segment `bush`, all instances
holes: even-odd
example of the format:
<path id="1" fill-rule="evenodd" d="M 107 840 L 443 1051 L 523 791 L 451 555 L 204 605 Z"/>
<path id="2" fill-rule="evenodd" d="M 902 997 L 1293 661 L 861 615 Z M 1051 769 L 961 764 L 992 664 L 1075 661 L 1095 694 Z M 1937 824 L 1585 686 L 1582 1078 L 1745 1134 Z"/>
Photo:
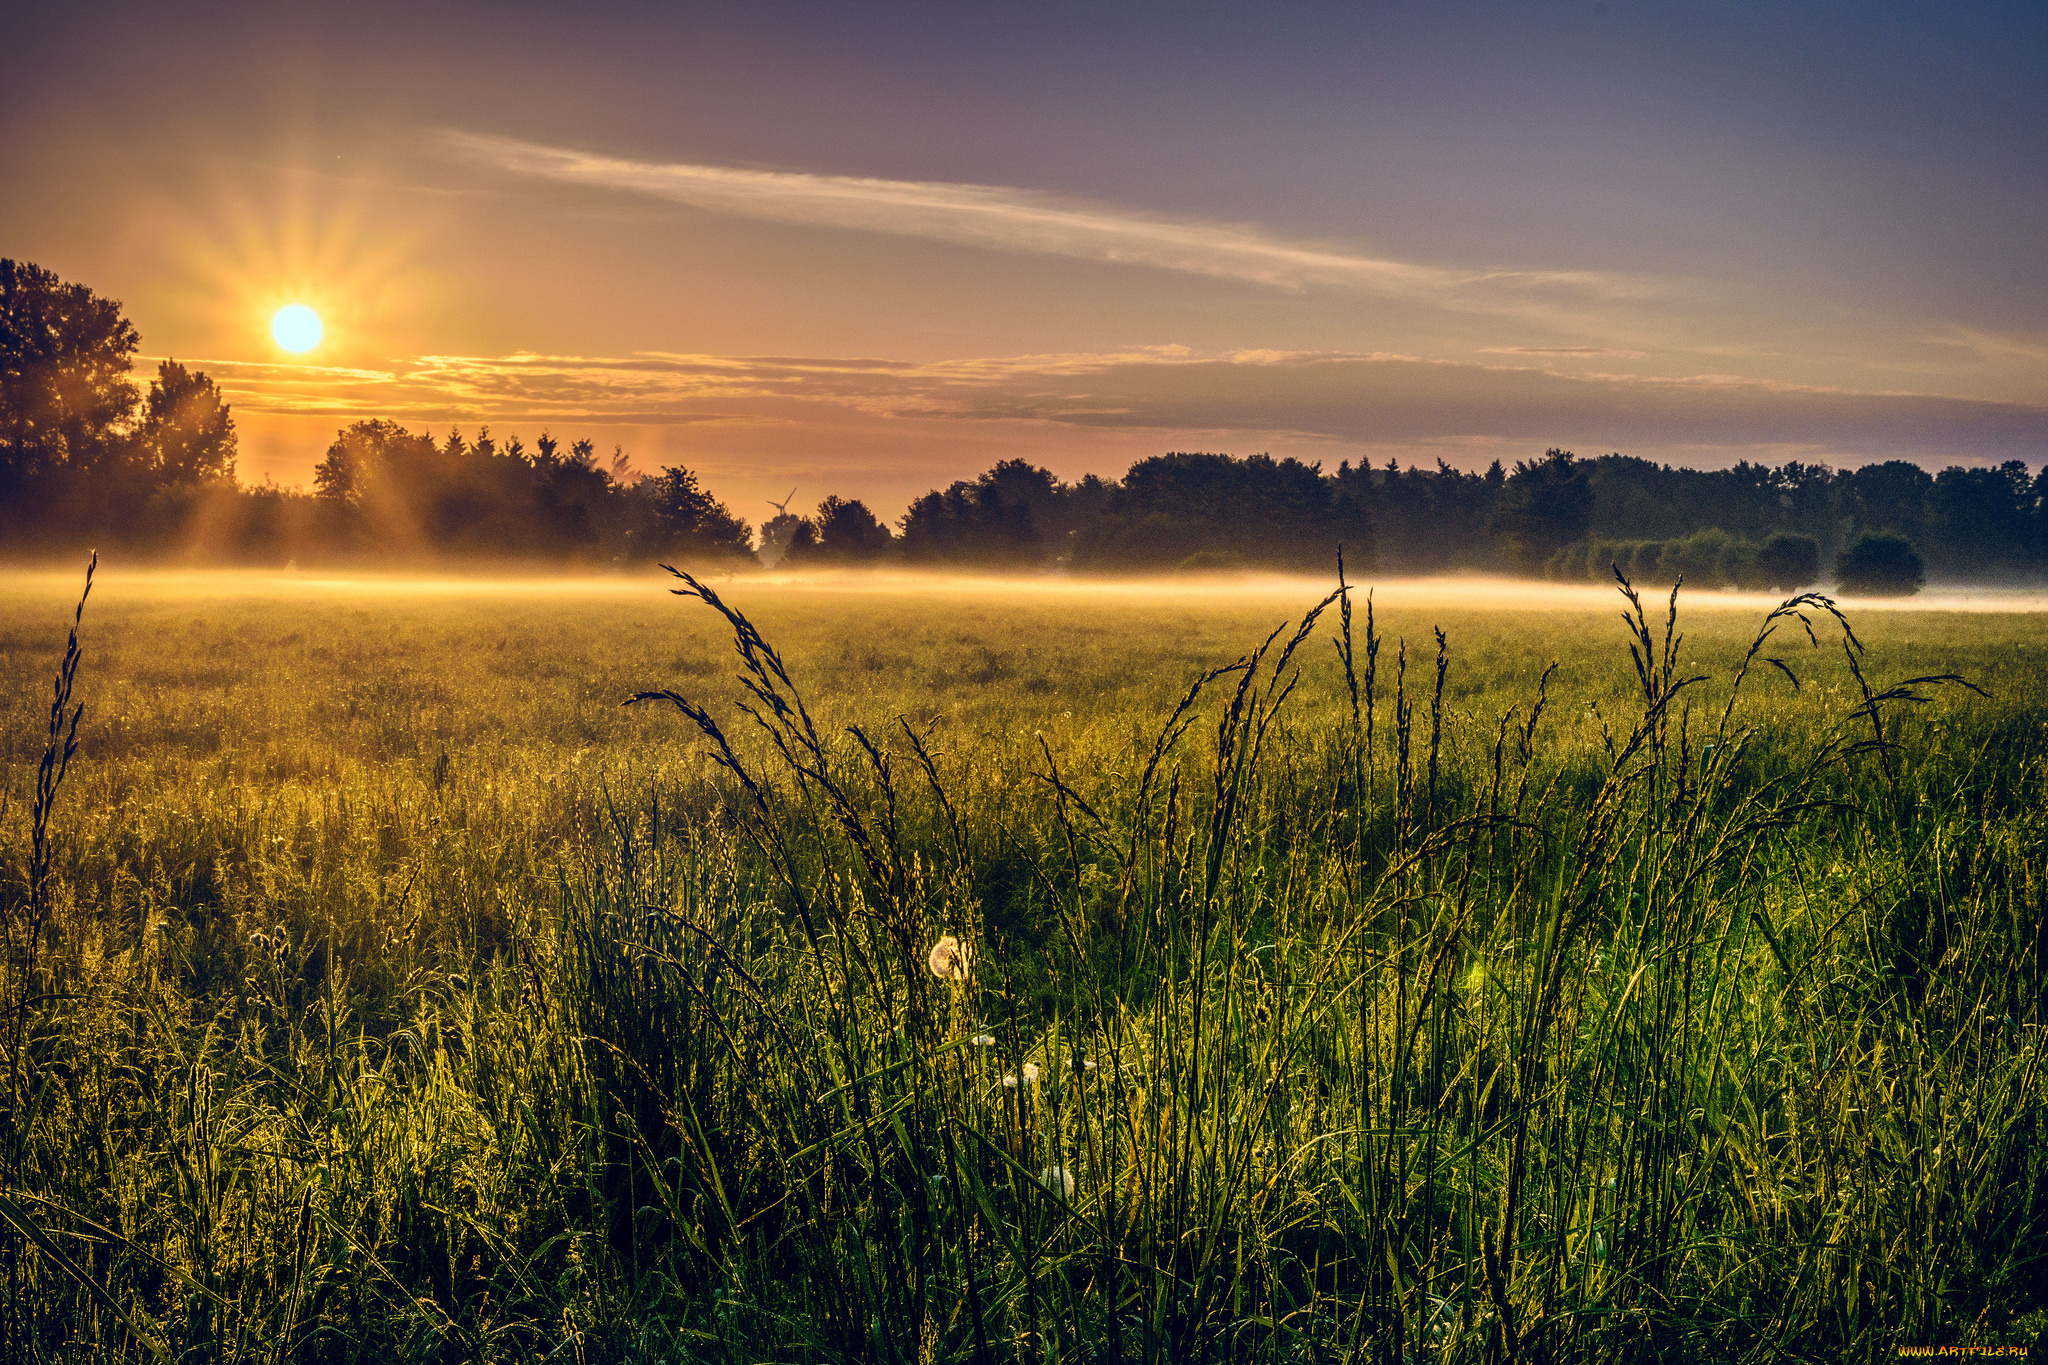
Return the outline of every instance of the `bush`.
<path id="1" fill-rule="evenodd" d="M 1556 551 L 1545 564 L 1544 577 L 1553 581 L 1578 582 L 1585 580 L 1606 581 L 1609 577 L 1608 566 L 1615 548 L 1610 542 L 1585 540 L 1570 543 Z"/>
<path id="2" fill-rule="evenodd" d="M 1756 564 L 1757 572 L 1765 587 L 1781 591 L 1795 591 L 1818 580 L 1820 565 L 1819 545 L 1812 537 L 1779 531 L 1767 538 L 1759 548 Z"/>
<path id="3" fill-rule="evenodd" d="M 1759 567 L 1759 550 L 1756 544 L 1747 540 L 1733 539 L 1724 545 L 1716 563 L 1719 582 L 1747 591 L 1761 589 L 1768 586 L 1762 579 Z"/>
<path id="4" fill-rule="evenodd" d="M 1835 574 L 1839 591 L 1868 596 L 1906 596 L 1916 592 L 1924 585 L 1924 567 L 1920 555 L 1907 538 L 1894 532 L 1864 533 L 1837 558 Z"/>
<path id="5" fill-rule="evenodd" d="M 1726 581 L 1722 571 L 1722 559 L 1734 538 L 1719 528 L 1705 528 L 1683 539 L 1667 543 L 1663 556 L 1662 567 L 1667 582 L 1682 577 L 1686 583 L 1699 588 L 1719 587 Z"/>
<path id="6" fill-rule="evenodd" d="M 1629 573 L 1637 543 L 1601 541 L 1594 544 L 1585 561 L 1585 576 L 1596 583 L 1611 584 L 1615 568 L 1619 567 L 1624 574 Z"/>

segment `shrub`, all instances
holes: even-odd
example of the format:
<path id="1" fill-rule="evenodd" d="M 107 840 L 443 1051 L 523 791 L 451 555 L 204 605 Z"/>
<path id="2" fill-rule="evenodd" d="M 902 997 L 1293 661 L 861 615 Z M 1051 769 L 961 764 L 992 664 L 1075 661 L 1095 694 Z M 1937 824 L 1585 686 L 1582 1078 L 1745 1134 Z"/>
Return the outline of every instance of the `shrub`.
<path id="1" fill-rule="evenodd" d="M 1544 567 L 1544 577 L 1550 581 L 1576 582 L 1590 577 L 1598 579 L 1605 571 L 1607 545 L 1602 542 L 1586 540 L 1573 542 L 1560 548 L 1550 556 Z"/>
<path id="2" fill-rule="evenodd" d="M 1724 581 L 1721 564 L 1723 556 L 1734 538 L 1719 528 L 1705 528 L 1685 538 L 1668 543 L 1663 553 L 1662 568 L 1667 580 L 1682 576 L 1687 583 L 1702 588 L 1720 586 Z"/>
<path id="3" fill-rule="evenodd" d="M 1720 583 L 1746 590 L 1758 590 L 1769 586 L 1762 579 L 1759 563 L 1759 548 L 1754 542 L 1741 539 L 1732 539 L 1724 545 L 1716 562 L 1716 572 Z"/>
<path id="4" fill-rule="evenodd" d="M 1757 571 L 1765 586 L 1779 591 L 1794 591 L 1818 580 L 1820 567 L 1819 545 L 1812 537 L 1779 531 L 1767 538 L 1759 548 L 1756 563 Z"/>
<path id="5" fill-rule="evenodd" d="M 1584 563 L 1584 576 L 1595 583 L 1612 584 L 1614 568 L 1619 567 L 1625 574 L 1629 571 L 1636 548 L 1636 542 L 1622 542 L 1600 541 L 1592 545 Z"/>
<path id="6" fill-rule="evenodd" d="M 1839 589 L 1846 593 L 1871 596 L 1906 596 L 1916 592 L 1924 585 L 1924 567 L 1920 555 L 1907 538 L 1894 532 L 1864 533 L 1837 558 L 1835 575 Z"/>

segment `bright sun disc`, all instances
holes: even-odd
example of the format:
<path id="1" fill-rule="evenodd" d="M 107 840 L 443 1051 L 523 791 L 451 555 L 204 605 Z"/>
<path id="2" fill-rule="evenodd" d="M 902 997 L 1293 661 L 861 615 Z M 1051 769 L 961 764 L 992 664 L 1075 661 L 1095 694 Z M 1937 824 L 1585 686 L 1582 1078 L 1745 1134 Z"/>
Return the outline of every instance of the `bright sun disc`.
<path id="1" fill-rule="evenodd" d="M 307 306 L 294 304 L 280 309 L 273 318 L 272 329 L 274 338 L 283 349 L 294 352 L 308 351 L 320 342 L 323 330 L 319 317 Z"/>

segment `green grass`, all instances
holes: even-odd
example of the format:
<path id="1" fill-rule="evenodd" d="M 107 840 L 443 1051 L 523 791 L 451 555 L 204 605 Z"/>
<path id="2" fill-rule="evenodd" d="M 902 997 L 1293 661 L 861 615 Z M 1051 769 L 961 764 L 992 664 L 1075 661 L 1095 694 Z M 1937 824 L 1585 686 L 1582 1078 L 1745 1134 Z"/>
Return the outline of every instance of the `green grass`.
<path id="1" fill-rule="evenodd" d="M 1662 601 L 1647 603 L 1635 669 L 1615 594 L 1579 590 L 1521 610 L 1390 583 L 1375 595 L 1372 703 L 1354 718 L 1335 604 L 1289 655 L 1299 621 L 1330 585 L 1254 583 L 1230 591 L 714 584 L 739 621 L 649 582 L 361 584 L 103 576 L 84 612 L 81 747 L 54 805 L 46 932 L 10 945 L 3 1006 L 24 1022 L 0 1116 L 5 1353 L 46 1359 L 1879 1360 L 1901 1345 L 2030 1343 L 2048 1322 L 2041 1082 L 2048 622 L 2035 615 L 1887 611 L 1853 615 L 1863 683 L 1824 609 L 1782 627 L 1734 689 L 1768 602 L 1685 601 L 1668 655 Z M 16 578 L 0 608 L 9 924 L 30 908 L 30 811 L 76 579 Z M 742 714 L 734 627 L 758 634 L 756 722 Z M 972 953 L 965 980 L 935 976 L 926 955 L 948 933 Z M 1904 678 L 1957 673 L 1992 695 L 1938 682 L 1870 704 Z M 1361 593 L 1347 635 L 1361 689 L 1369 655 Z"/>

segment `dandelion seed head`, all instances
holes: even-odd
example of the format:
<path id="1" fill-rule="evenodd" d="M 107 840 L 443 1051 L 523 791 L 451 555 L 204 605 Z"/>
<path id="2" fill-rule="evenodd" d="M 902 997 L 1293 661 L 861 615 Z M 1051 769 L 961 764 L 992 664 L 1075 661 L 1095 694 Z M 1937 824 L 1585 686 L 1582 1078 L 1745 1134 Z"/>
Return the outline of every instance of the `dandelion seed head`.
<path id="1" fill-rule="evenodd" d="M 968 946 L 952 935 L 944 935 L 936 942 L 930 951 L 928 964 L 933 974 L 944 980 L 964 981 L 968 979 L 972 953 Z"/>
<path id="2" fill-rule="evenodd" d="M 1048 1190 L 1066 1200 L 1072 1200 L 1076 1191 L 1076 1183 L 1072 1172 L 1061 1164 L 1048 1167 L 1042 1172 L 1040 1178 L 1041 1182 Z"/>

